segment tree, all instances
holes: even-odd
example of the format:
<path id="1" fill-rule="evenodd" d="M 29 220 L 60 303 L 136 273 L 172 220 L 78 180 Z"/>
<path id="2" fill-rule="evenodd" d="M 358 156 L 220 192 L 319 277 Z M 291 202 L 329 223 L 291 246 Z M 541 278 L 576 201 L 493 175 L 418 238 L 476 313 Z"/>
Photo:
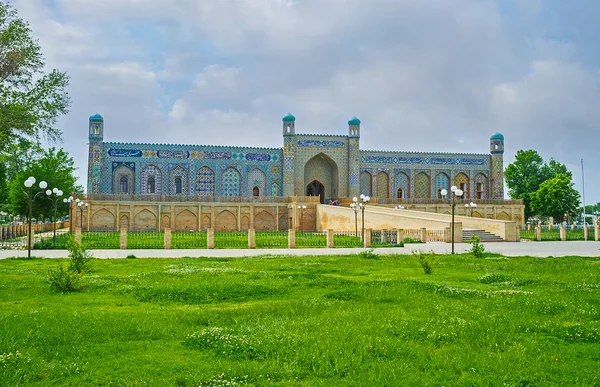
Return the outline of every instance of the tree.
<path id="1" fill-rule="evenodd" d="M 505 177 L 506 183 L 509 189 L 509 196 L 514 199 L 522 199 L 525 206 L 525 217 L 528 218 L 532 215 L 537 214 L 532 210 L 531 201 L 531 194 L 537 191 L 542 183 L 560 174 L 566 175 L 571 179 L 572 175 L 564 165 L 551 158 L 546 164 L 537 151 L 529 149 L 530 150 L 519 150 L 515 157 L 515 161 L 507 166 L 505 173 Z"/>
<path id="2" fill-rule="evenodd" d="M 9 207 L 11 211 L 17 214 L 26 215 L 28 210 L 27 196 L 23 182 L 30 176 L 34 176 L 37 180 L 34 186 L 34 192 L 39 192 L 38 182 L 45 180 L 48 184 L 48 189 L 57 188 L 65 192 L 58 202 L 58 214 L 62 215 L 68 213 L 68 208 L 62 201 L 63 198 L 67 198 L 72 192 L 82 192 L 82 187 L 76 185 L 76 178 L 73 174 L 75 170 L 73 158 L 66 152 L 62 149 L 57 151 L 54 147 L 44 151 L 42 158 L 30 161 L 24 169 L 16 173 L 14 177 L 9 183 Z M 45 194 L 39 194 L 34 201 L 33 212 L 34 216 L 50 217 L 53 213 L 53 203 L 49 200 Z M 57 197 L 52 195 L 54 199 Z"/>
<path id="3" fill-rule="evenodd" d="M 580 194 L 575 188 L 570 175 L 561 173 L 541 183 L 538 190 L 530 194 L 532 210 L 535 214 L 546 216 L 552 216 L 555 221 L 564 221 L 564 214 L 575 214 L 579 206 L 579 200 Z"/>
<path id="4" fill-rule="evenodd" d="M 70 99 L 65 89 L 68 85 L 69 79 L 67 75 L 56 70 L 44 73 L 45 62 L 37 41 L 32 38 L 30 29 L 27 23 L 17 17 L 16 11 L 8 4 L 0 1 L 0 153 L 4 153 L 7 146 L 25 138 L 37 142 L 42 135 L 52 141 L 60 139 L 61 133 L 55 126 L 58 116 L 67 113 L 70 106 Z"/>

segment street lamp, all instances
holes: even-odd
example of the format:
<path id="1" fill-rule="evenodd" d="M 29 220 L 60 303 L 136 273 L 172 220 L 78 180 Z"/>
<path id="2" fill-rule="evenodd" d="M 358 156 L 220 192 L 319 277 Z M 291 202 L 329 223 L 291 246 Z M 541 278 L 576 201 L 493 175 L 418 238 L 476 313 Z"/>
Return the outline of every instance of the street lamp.
<path id="1" fill-rule="evenodd" d="M 39 183 L 39 187 L 41 190 L 34 195 L 32 191 L 33 191 L 33 186 L 37 180 L 31 175 L 24 183 L 25 187 L 27 188 L 28 202 L 28 244 L 27 242 L 28 248 L 28 258 L 32 257 L 31 256 L 31 249 L 33 240 L 32 233 L 32 227 L 31 223 L 32 213 L 32 207 L 33 201 L 37 195 L 43 193 L 47 186 L 47 184 L 44 180 Z"/>
<path id="2" fill-rule="evenodd" d="M 55 246 L 56 244 L 56 227 L 57 209 L 57 205 L 60 198 L 63 194 L 63 191 L 55 187 L 51 190 L 46 190 L 46 194 L 51 201 L 53 202 L 54 206 L 53 228 L 53 242 Z M 50 197 L 53 193 L 56 197 L 57 198 L 50 198 Z"/>
<path id="3" fill-rule="evenodd" d="M 358 236 L 358 230 L 357 215 L 360 210 L 360 207 L 357 202 L 357 198 L 355 196 L 353 199 L 353 203 L 350 204 L 350 206 L 354 213 L 355 221 L 355 237 Z"/>
<path id="4" fill-rule="evenodd" d="M 83 229 L 82 224 L 83 219 L 82 216 L 83 209 L 84 207 L 88 207 L 90 205 L 87 203 L 85 203 L 78 198 L 76 200 L 78 206 L 80 210 L 80 229 Z"/>
<path id="5" fill-rule="evenodd" d="M 473 202 L 471 202 L 469 203 L 464 205 L 465 207 L 465 214 L 469 213 L 470 210 L 470 214 L 469 216 L 473 217 L 473 209 L 477 207 L 477 204 Z"/>
<path id="6" fill-rule="evenodd" d="M 358 199 L 358 198 L 354 197 L 353 200 L 353 204 L 358 207 L 361 212 L 362 217 L 361 238 L 361 239 L 364 243 L 364 228 L 365 230 L 364 221 L 364 214 L 365 208 L 369 201 L 370 201 L 370 197 L 363 194 L 361 194 L 360 197 L 360 203 Z"/>
<path id="7" fill-rule="evenodd" d="M 405 209 L 405 207 L 401 205 L 399 205 L 393 208 L 401 210 Z"/>
<path id="8" fill-rule="evenodd" d="M 455 254 L 454 243 L 455 239 L 454 235 L 455 223 L 454 218 L 455 220 L 455 205 L 456 205 L 455 201 L 456 197 L 462 197 L 463 193 L 463 191 L 454 186 L 451 187 L 452 197 L 452 215 L 451 230 L 451 234 L 452 254 Z M 442 189 L 440 192 L 443 197 L 445 197 L 448 193 L 446 189 Z"/>
<path id="9" fill-rule="evenodd" d="M 298 205 L 297 207 L 300 212 L 300 229 L 302 233 L 303 231 L 303 216 L 304 212 L 306 209 L 307 208 L 306 205 L 301 205 L 303 206 Z"/>

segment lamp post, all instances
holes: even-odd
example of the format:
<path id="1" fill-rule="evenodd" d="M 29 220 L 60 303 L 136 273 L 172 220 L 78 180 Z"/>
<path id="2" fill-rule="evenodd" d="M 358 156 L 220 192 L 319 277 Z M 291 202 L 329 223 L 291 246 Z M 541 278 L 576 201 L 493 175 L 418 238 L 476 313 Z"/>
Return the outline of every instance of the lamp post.
<path id="1" fill-rule="evenodd" d="M 365 208 L 369 201 L 370 201 L 370 197 L 363 194 L 361 194 L 360 197 L 360 203 L 358 199 L 358 198 L 354 197 L 353 200 L 353 204 L 358 207 L 361 212 L 362 217 L 361 222 L 362 220 L 361 235 L 361 239 L 364 243 L 364 228 L 365 230 L 364 221 L 364 214 Z"/>
<path id="2" fill-rule="evenodd" d="M 31 249 L 33 240 L 32 233 L 32 227 L 31 223 L 32 219 L 32 209 L 33 201 L 39 194 L 44 192 L 44 190 L 47 186 L 47 182 L 43 181 L 39 182 L 39 187 L 41 190 L 34 195 L 33 192 L 33 186 L 37 180 L 31 175 L 24 183 L 25 187 L 27 188 L 28 202 L 28 240 L 27 244 L 28 248 L 28 258 L 32 257 L 31 256 Z"/>
<path id="3" fill-rule="evenodd" d="M 463 193 L 463 191 L 454 186 L 451 187 L 452 197 L 452 205 L 451 203 L 452 210 L 451 235 L 451 239 L 452 249 L 451 254 L 455 254 L 454 244 L 455 238 L 454 234 L 455 224 L 455 207 L 456 203 L 455 201 L 456 197 L 462 197 Z M 442 196 L 446 197 L 448 193 L 446 189 L 442 189 L 440 192 Z"/>
<path id="4" fill-rule="evenodd" d="M 470 213 L 469 217 L 470 216 L 473 217 L 473 209 L 477 207 L 477 204 L 473 202 L 471 202 L 469 203 L 464 205 L 465 207 L 465 214 Z"/>
<path id="5" fill-rule="evenodd" d="M 355 236 L 358 236 L 358 230 L 357 215 L 360 210 L 360 208 L 357 202 L 357 198 L 355 196 L 353 199 L 353 203 L 350 204 L 350 206 L 354 213 L 355 221 Z"/>
<path id="6" fill-rule="evenodd" d="M 303 206 L 298 205 L 297 207 L 300 212 L 300 231 L 303 232 L 303 216 L 304 212 L 306 209 L 307 208 L 306 205 L 301 205 Z"/>
<path id="7" fill-rule="evenodd" d="M 51 201 L 52 201 L 54 205 L 53 228 L 53 242 L 55 246 L 56 244 L 56 228 L 57 208 L 58 202 L 60 198 L 63 194 L 63 191 L 55 187 L 51 190 L 46 190 L 46 194 Z M 53 193 L 56 197 L 57 198 L 52 198 L 50 197 Z"/>
<path id="8" fill-rule="evenodd" d="M 87 203 L 85 203 L 78 198 L 76 200 L 78 206 L 80 210 L 80 228 L 83 229 L 83 223 L 82 225 L 83 220 L 82 215 L 83 209 L 84 207 L 88 207 L 90 205 Z"/>

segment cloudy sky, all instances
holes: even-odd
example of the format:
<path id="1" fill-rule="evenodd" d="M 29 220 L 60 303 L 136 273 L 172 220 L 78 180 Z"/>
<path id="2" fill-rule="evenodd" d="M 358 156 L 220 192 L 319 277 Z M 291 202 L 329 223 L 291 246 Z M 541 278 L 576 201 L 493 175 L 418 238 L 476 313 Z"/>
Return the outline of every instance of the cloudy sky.
<path id="1" fill-rule="evenodd" d="M 572 169 L 576 186 L 581 191 L 581 158 L 585 164 L 586 204 L 600 202 L 600 51 L 597 40 L 600 35 L 600 0 L 118 0 L 11 0 L 22 18 L 28 20 L 43 49 L 49 66 L 70 73 L 73 104 L 71 113 L 60 121 L 66 150 L 76 159 L 81 183 L 85 186 L 88 117 L 97 112 L 104 116 L 106 141 L 266 146 L 281 147 L 281 119 L 289 110 L 297 117 L 296 132 L 347 134 L 347 120 L 355 115 L 362 120 L 361 149 L 437 151 L 488 153 L 490 135 L 498 130 L 505 135 L 505 166 L 513 160 L 517 149 L 537 149 L 545 159 L 553 157 Z"/>

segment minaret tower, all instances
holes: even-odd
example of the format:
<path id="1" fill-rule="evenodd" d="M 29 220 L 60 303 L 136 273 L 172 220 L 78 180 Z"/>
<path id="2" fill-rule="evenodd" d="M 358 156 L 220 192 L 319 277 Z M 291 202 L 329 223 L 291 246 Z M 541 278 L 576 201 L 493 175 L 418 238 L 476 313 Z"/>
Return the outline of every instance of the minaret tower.
<path id="1" fill-rule="evenodd" d="M 284 139 L 282 168 L 283 186 L 283 196 L 295 196 L 294 190 L 295 182 L 295 149 L 296 145 L 295 130 L 295 117 L 290 113 L 282 118 L 283 135 Z"/>
<path id="2" fill-rule="evenodd" d="M 89 149 L 88 168 L 87 191 L 89 193 L 95 194 L 100 193 L 101 172 L 103 137 L 103 117 L 99 114 L 95 114 L 89 118 Z"/>
<path id="3" fill-rule="evenodd" d="M 504 137 L 501 133 L 497 132 L 490 137 L 491 166 L 490 187 L 490 198 L 495 199 L 504 199 L 504 175 L 503 164 L 504 142 Z"/>
<path id="4" fill-rule="evenodd" d="M 355 116 L 348 121 L 349 132 L 348 147 L 348 197 L 358 197 L 360 193 L 360 181 L 359 177 L 360 171 L 360 151 L 359 147 L 360 133 L 360 127 L 361 121 Z"/>

